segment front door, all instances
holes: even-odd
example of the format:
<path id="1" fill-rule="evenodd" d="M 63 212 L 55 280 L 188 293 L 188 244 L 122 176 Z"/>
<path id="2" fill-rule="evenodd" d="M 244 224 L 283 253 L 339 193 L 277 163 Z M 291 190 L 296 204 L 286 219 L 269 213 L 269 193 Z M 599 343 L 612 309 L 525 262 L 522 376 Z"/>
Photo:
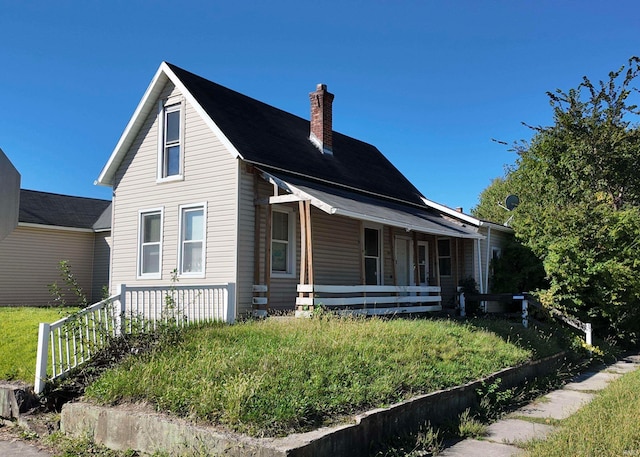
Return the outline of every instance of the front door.
<path id="1" fill-rule="evenodd" d="M 407 286 L 414 285 L 413 262 L 412 248 L 413 244 L 411 239 L 403 237 L 395 237 L 395 254 L 396 264 L 397 286 Z"/>

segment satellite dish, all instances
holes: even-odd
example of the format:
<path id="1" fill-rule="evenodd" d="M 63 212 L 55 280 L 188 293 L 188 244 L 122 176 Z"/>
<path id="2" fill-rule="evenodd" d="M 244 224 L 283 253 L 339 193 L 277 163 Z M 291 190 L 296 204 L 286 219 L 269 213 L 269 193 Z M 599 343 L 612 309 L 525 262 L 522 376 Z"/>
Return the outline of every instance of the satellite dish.
<path id="1" fill-rule="evenodd" d="M 515 195 L 509 195 L 505 200 L 505 207 L 510 211 L 511 211 L 516 208 L 519 204 L 519 197 Z"/>

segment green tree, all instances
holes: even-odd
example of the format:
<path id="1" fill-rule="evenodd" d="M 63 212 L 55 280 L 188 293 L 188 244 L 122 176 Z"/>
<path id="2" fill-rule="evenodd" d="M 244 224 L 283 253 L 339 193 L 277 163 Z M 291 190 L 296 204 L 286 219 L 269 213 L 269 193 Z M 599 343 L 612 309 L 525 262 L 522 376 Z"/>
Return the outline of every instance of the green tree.
<path id="1" fill-rule="evenodd" d="M 523 142 L 513 145 L 518 157 L 500 185 L 519 196 L 520 204 L 513 212 L 512 226 L 518 238 L 543 262 L 549 286 L 541 296 L 547 304 L 563 308 L 570 314 L 595 323 L 615 337 L 630 342 L 636 342 L 640 333 L 640 276 L 638 272 L 640 265 L 640 175 L 637 171 L 640 164 L 640 131 L 631 121 L 640 113 L 636 105 L 629 101 L 638 92 L 633 85 L 640 71 L 640 60 L 635 57 L 617 71 L 609 73 L 609 79 L 594 84 L 585 76 L 577 88 L 565 92 L 560 90 L 548 94 L 554 115 L 554 124 L 547 127 L 532 127 L 534 135 L 530 142 Z M 484 192 L 477 208 L 487 206 Z"/>
<path id="2" fill-rule="evenodd" d="M 492 180 L 491 184 L 483 190 L 479 197 L 479 203 L 471 209 L 471 214 L 475 217 L 484 220 L 500 224 L 504 224 L 509 219 L 510 215 L 509 211 L 503 207 L 507 196 L 513 193 L 510 184 L 512 183 L 503 177 L 499 177 Z"/>

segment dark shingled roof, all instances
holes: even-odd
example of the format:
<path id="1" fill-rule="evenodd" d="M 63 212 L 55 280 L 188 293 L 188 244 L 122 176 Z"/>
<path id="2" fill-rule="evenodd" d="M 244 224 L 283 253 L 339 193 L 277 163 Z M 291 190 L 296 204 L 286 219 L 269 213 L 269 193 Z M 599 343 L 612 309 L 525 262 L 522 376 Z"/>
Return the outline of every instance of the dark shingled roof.
<path id="1" fill-rule="evenodd" d="M 93 229 L 95 224 L 112 203 L 107 200 L 70 196 L 22 189 L 20 193 L 19 222 L 63 227 Z M 103 218 L 101 226 L 106 224 Z"/>
<path id="2" fill-rule="evenodd" d="M 309 141 L 310 127 L 309 121 L 266 104 L 224 87 L 171 64 L 167 64 L 238 151 L 243 159 L 266 170 L 283 171 L 306 178 L 425 207 L 420 192 L 395 168 L 378 149 L 371 145 L 333 131 L 333 156 L 324 154 Z"/>

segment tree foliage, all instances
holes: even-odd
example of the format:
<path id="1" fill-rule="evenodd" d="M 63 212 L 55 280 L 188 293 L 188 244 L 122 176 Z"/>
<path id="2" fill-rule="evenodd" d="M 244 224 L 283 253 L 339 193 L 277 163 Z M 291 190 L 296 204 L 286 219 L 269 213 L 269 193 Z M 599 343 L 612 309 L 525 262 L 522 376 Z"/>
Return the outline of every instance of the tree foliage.
<path id="1" fill-rule="evenodd" d="M 512 194 L 510 186 L 511 182 L 503 177 L 499 177 L 492 180 L 491 184 L 483 190 L 479 197 L 479 204 L 471 209 L 471 214 L 480 219 L 500 224 L 506 223 L 511 214 L 503 207 L 505 200 L 508 195 Z"/>
<path id="2" fill-rule="evenodd" d="M 554 124 L 546 127 L 531 127 L 534 133 L 530 142 L 515 143 L 514 150 L 519 154 L 515 164 L 508 168 L 505 178 L 494 182 L 482 194 L 477 210 L 481 218 L 490 212 L 484 208 L 492 205 L 493 192 L 514 193 L 520 197 L 520 204 L 513 213 L 512 225 L 518 238 L 543 262 L 549 286 L 542 295 L 547 304 L 563 308 L 568 313 L 598 325 L 617 338 L 632 342 L 640 336 L 640 289 L 640 175 L 640 130 L 632 121 L 640 112 L 631 100 L 638 92 L 634 84 L 640 72 L 640 59 L 632 57 L 627 65 L 609 74 L 607 80 L 593 83 L 586 76 L 575 90 L 548 92 L 554 116 Z"/>

